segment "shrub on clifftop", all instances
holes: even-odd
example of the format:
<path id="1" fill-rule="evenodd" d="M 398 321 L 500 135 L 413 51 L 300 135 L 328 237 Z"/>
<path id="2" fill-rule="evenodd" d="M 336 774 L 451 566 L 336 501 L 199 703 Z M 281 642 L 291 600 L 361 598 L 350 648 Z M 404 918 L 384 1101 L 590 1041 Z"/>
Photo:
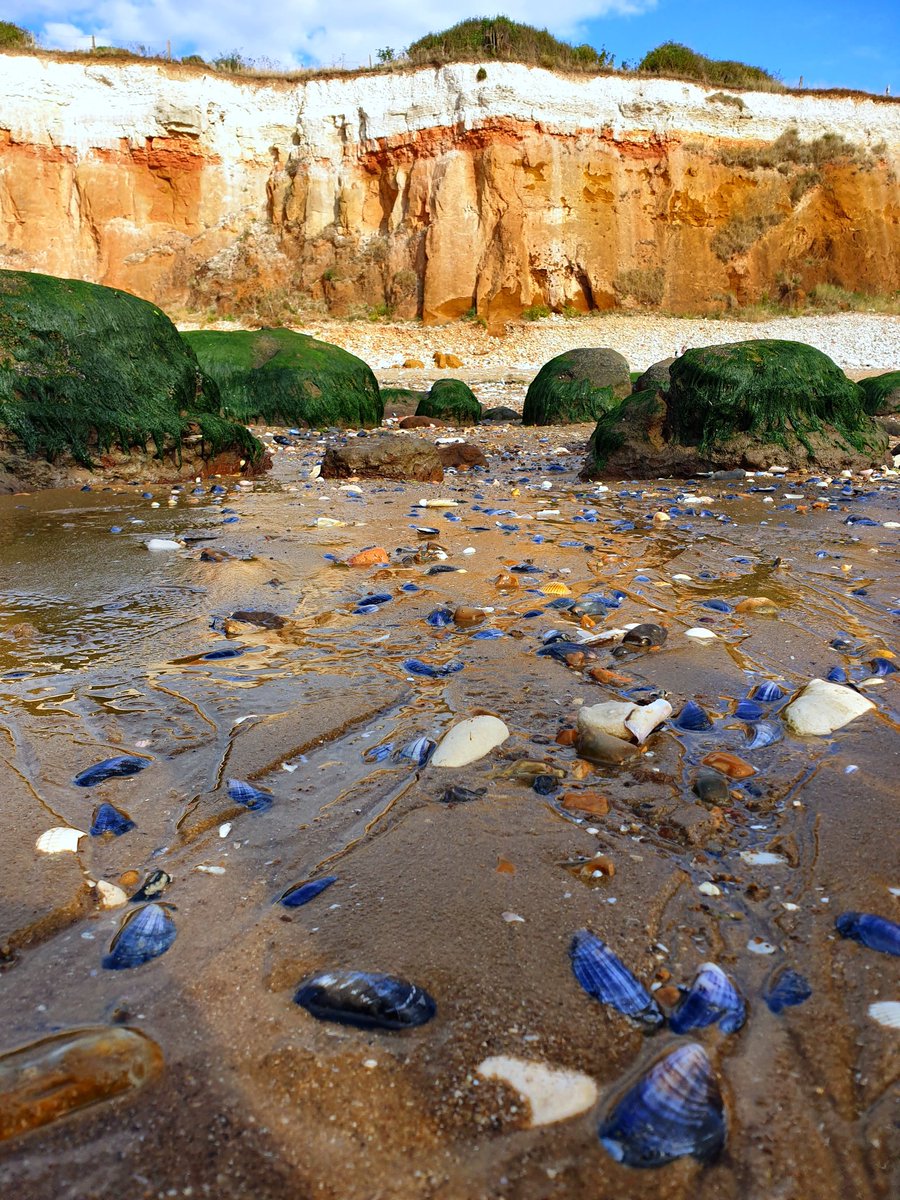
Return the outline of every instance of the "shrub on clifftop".
<path id="1" fill-rule="evenodd" d="M 529 25 L 513 21 L 504 16 L 467 19 L 440 33 L 429 33 L 410 45 L 407 51 L 408 60 L 414 64 L 493 60 L 531 64 L 553 69 L 578 71 L 612 69 L 614 60 L 604 48 L 598 51 L 586 43 L 575 47 L 552 36 L 546 29 L 540 30 Z"/>
<path id="2" fill-rule="evenodd" d="M 303 422 L 316 429 L 331 426 L 363 427 L 379 425 L 383 417 L 383 407 L 376 378 L 365 362 L 341 348 L 286 329 L 263 329 L 256 331 L 219 332 L 213 331 L 190 332 L 182 335 L 197 357 L 203 370 L 219 385 L 224 413 L 241 421 L 291 425 Z"/>
<path id="3" fill-rule="evenodd" d="M 53 460 L 68 453 L 80 464 L 91 467 L 94 457 L 117 446 L 127 452 L 152 440 L 158 457 L 167 449 L 178 455 L 183 441 L 199 427 L 209 455 L 231 450 L 255 461 L 263 449 L 245 428 L 220 417 L 218 391 L 203 375 L 194 356 L 164 313 L 153 305 L 125 292 L 89 283 L 26 272 L 0 271 L 0 434 L 29 455 Z"/>

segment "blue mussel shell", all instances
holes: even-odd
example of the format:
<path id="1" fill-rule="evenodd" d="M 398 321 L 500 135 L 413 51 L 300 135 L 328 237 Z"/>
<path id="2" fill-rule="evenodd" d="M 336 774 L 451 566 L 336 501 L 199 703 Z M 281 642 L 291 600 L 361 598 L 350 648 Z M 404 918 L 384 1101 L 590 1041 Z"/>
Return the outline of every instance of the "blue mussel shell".
<path id="1" fill-rule="evenodd" d="M 272 806 L 274 799 L 271 793 L 256 788 L 244 781 L 232 779 L 228 781 L 228 794 L 231 799 L 249 810 L 259 812 L 267 810 Z"/>
<path id="2" fill-rule="evenodd" d="M 718 1083 L 705 1051 L 696 1042 L 679 1046 L 654 1064 L 627 1093 L 617 1101 L 598 1127 L 598 1135 L 603 1146 L 616 1161 L 638 1168 L 658 1167 L 684 1156 L 692 1156 L 703 1163 L 712 1160 L 724 1145 L 726 1134 L 725 1110 Z"/>
<path id="3" fill-rule="evenodd" d="M 678 1034 L 716 1024 L 727 1034 L 733 1033 L 740 1029 L 746 1019 L 746 1007 L 744 1001 L 727 975 L 715 963 L 707 962 L 701 964 L 689 989 L 684 992 L 677 1006 L 670 1015 L 669 1022 L 671 1030 Z"/>
<path id="4" fill-rule="evenodd" d="M 150 764 L 150 760 L 133 756 L 118 756 L 100 762 L 76 775 L 73 782 L 78 787 L 95 787 L 109 778 L 130 776 L 141 771 Z"/>
<path id="5" fill-rule="evenodd" d="M 123 921 L 110 946 L 110 951 L 102 960 L 103 967 L 110 970 L 120 970 L 136 967 L 165 953 L 175 940 L 177 931 L 174 921 L 166 909 L 155 903 L 148 903 L 132 911 Z"/>
<path id="6" fill-rule="evenodd" d="M 401 1030 L 421 1025 L 432 1019 L 436 1012 L 436 1003 L 425 990 L 407 981 L 385 974 L 346 970 L 320 972 L 302 981 L 293 1000 L 319 1019 L 365 1028 Z"/>
<path id="7" fill-rule="evenodd" d="M 105 802 L 96 807 L 89 831 L 90 836 L 97 837 L 107 833 L 119 836 L 136 827 L 132 819 L 109 803 Z"/>
<path id="8" fill-rule="evenodd" d="M 309 902 L 337 881 L 338 876 L 326 876 L 298 885 L 293 885 L 284 892 L 279 899 L 279 903 L 284 907 L 291 908 L 301 907 Z"/>
<path id="9" fill-rule="evenodd" d="M 812 987 L 802 975 L 790 968 L 783 968 L 770 978 L 763 995 L 767 1005 L 773 1013 L 778 1014 L 785 1008 L 800 1005 L 812 995 Z"/>
<path id="10" fill-rule="evenodd" d="M 569 947 L 573 974 L 584 990 L 592 997 L 653 1028 L 663 1024 L 664 1017 L 655 1000 L 600 938 L 586 929 L 576 932 Z"/>
<path id="11" fill-rule="evenodd" d="M 852 939 L 871 949 L 896 956 L 900 956 L 900 925 L 874 914 L 854 912 L 847 912 L 840 915 L 835 922 L 838 931 L 842 937 Z"/>
<path id="12" fill-rule="evenodd" d="M 673 723 L 677 728 L 688 731 L 705 731 L 711 729 L 713 724 L 711 719 L 704 709 L 693 700 L 689 700 L 683 707 Z"/>

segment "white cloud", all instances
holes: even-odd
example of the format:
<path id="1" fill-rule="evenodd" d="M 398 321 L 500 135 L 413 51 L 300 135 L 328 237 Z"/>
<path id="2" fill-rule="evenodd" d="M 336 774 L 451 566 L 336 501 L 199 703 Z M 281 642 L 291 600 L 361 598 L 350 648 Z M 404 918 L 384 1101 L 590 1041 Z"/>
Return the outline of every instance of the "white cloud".
<path id="1" fill-rule="evenodd" d="M 264 57 L 288 65 L 307 63 L 354 66 L 376 59 L 377 49 L 390 46 L 398 52 L 427 32 L 440 30 L 484 10 L 502 9 L 509 18 L 548 29 L 559 37 L 584 41 L 583 23 L 641 14 L 655 7 L 656 0 L 557 0 L 551 13 L 540 0 L 516 0 L 501 6 L 497 1 L 482 5 L 448 3 L 424 0 L 411 12 L 406 0 L 347 0 L 337 9 L 325 0 L 284 0 L 278 5 L 247 4 L 247 0 L 204 0 L 190 4 L 166 0 L 7 0 L 5 18 L 30 28 L 47 48 L 74 49 L 89 45 L 92 33 L 98 43 L 127 47 L 139 45 L 161 52 L 170 39 L 174 54 L 197 52 L 208 58 L 235 50 L 250 58 Z M 614 53 L 615 37 L 612 24 L 604 42 Z"/>

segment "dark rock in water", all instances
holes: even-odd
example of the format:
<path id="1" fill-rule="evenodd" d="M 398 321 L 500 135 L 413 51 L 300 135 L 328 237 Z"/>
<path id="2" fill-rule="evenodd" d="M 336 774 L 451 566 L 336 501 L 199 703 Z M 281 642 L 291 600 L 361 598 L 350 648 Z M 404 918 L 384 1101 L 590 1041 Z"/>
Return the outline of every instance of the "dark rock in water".
<path id="1" fill-rule="evenodd" d="M 165 908 L 155 903 L 149 903 L 133 911 L 125 917 L 110 946 L 110 951 L 102 961 L 103 968 L 117 970 L 134 968 L 165 953 L 175 940 L 177 935 L 175 923 Z"/>
<path id="2" fill-rule="evenodd" d="M 847 912 L 840 915 L 835 922 L 836 928 L 842 937 L 854 940 L 870 949 L 900 957 L 900 925 L 874 914 Z"/>
<path id="3" fill-rule="evenodd" d="M 287 623 L 286 619 L 272 612 L 261 610 L 241 610 L 233 613 L 231 619 L 265 629 L 278 630 L 283 628 Z"/>
<path id="4" fill-rule="evenodd" d="M 552 425 L 578 423 L 597 419 L 619 400 L 629 395 L 632 389 L 629 367 L 626 359 L 616 351 L 608 348 L 584 348 L 567 351 L 546 362 L 530 385 L 525 398 L 522 416 L 522 425 Z"/>
<path id="5" fill-rule="evenodd" d="M 471 389 L 461 380 L 448 378 L 435 381 L 428 394 L 417 406 L 415 416 L 437 417 L 456 425 L 465 426 L 476 425 L 481 421 L 482 408 Z"/>
<path id="6" fill-rule="evenodd" d="M 704 1163 L 713 1160 L 726 1142 L 726 1124 L 724 1106 L 719 1086 L 706 1053 L 699 1044 L 690 1043 L 677 1047 L 649 1069 L 633 1087 L 617 1101 L 598 1127 L 598 1135 L 604 1147 L 616 1161 L 638 1168 L 658 1167 L 682 1157 L 691 1156 Z"/>
<path id="7" fill-rule="evenodd" d="M 670 390 L 637 392 L 602 414 L 592 437 L 582 476 L 589 479 L 611 474 L 645 478 L 737 468 L 762 469 L 776 461 L 800 470 L 814 464 L 830 470 L 884 462 L 888 438 L 866 412 L 863 392 L 823 353 L 799 342 L 756 340 L 687 351 L 670 366 Z"/>
<path id="8" fill-rule="evenodd" d="M 679 1034 L 717 1024 L 724 1033 L 729 1034 L 736 1032 L 742 1027 L 746 1018 L 746 1005 L 731 980 L 717 964 L 708 962 L 701 964 L 691 985 L 684 993 L 676 1007 L 670 1015 L 669 1022 L 672 1031 Z"/>
<path id="9" fill-rule="evenodd" d="M 138 891 L 130 897 L 131 902 L 138 903 L 153 900 L 164 892 L 171 882 L 171 876 L 163 870 L 155 870 L 149 874 Z"/>
<path id="10" fill-rule="evenodd" d="M 441 802 L 447 804 L 465 803 L 481 799 L 487 792 L 487 788 L 470 789 L 459 785 L 455 785 L 446 789 L 440 798 Z"/>
<path id="11" fill-rule="evenodd" d="M 279 903 L 286 908 L 294 908 L 303 906 L 320 894 L 337 881 L 338 876 L 326 876 L 297 885 L 293 885 L 284 892 L 279 899 Z"/>
<path id="12" fill-rule="evenodd" d="M 136 827 L 132 819 L 109 803 L 105 802 L 98 806 L 94 813 L 89 833 L 93 837 L 99 837 L 108 833 L 118 837 Z"/>
<path id="13" fill-rule="evenodd" d="M 253 331 L 200 331 L 184 333 L 184 340 L 195 352 L 203 370 L 218 384 L 224 410 L 239 421 L 295 425 L 305 422 L 310 428 L 378 426 L 385 415 L 377 381 L 370 368 L 360 359 L 337 346 L 285 328 L 266 328 Z"/>
<path id="14" fill-rule="evenodd" d="M 763 994 L 766 1004 L 773 1013 L 778 1014 L 785 1008 L 801 1005 L 812 995 L 812 987 L 802 975 L 790 968 L 782 967 L 774 972 L 767 983 Z"/>
<path id="15" fill-rule="evenodd" d="M 439 482 L 443 481 L 443 467 L 436 447 L 428 441 L 399 434 L 383 433 L 361 440 L 354 439 L 346 445 L 328 447 L 323 458 L 321 472 L 322 478 L 347 478 L 351 476 L 388 478 L 402 481 Z"/>
<path id="16" fill-rule="evenodd" d="M 247 782 L 231 778 L 228 782 L 228 795 L 235 802 L 252 811 L 261 812 L 271 808 L 275 797 L 269 792 L 258 789 Z"/>
<path id="17" fill-rule="evenodd" d="M 584 990 L 593 998 L 614 1008 L 618 1011 L 639 1021 L 651 1028 L 656 1028 L 663 1023 L 664 1017 L 657 1003 L 603 941 L 588 930 L 580 930 L 573 937 L 570 947 L 570 956 L 573 974 Z"/>
<path id="18" fill-rule="evenodd" d="M 635 382 L 633 388 L 633 392 L 654 391 L 668 392 L 670 384 L 670 366 L 676 360 L 673 356 L 654 363 L 643 372 Z"/>
<path id="19" fill-rule="evenodd" d="M 488 467 L 488 461 L 481 449 L 476 446 L 464 442 L 462 443 L 453 443 L 438 447 L 438 452 L 444 469 L 468 470 L 474 467 Z"/>
<path id="20" fill-rule="evenodd" d="M 214 469 L 237 471 L 240 458 L 261 462 L 263 447 L 243 425 L 220 415 L 218 389 L 200 370 L 196 358 L 167 316 L 156 306 L 125 292 L 73 279 L 61 279 L 33 272 L 1 271 L 0 276 L 0 324 L 3 346 L 0 356 L 0 432 L 5 470 L 36 485 L 65 482 L 65 472 L 75 465 L 100 468 L 108 478 L 175 478 L 184 464 L 196 475 L 208 469 L 210 461 L 221 455 Z"/>
<path id="21" fill-rule="evenodd" d="M 521 414 L 507 406 L 500 405 L 491 408 L 484 411 L 481 418 L 482 423 L 489 422 L 507 423 L 521 420 Z"/>
<path id="22" fill-rule="evenodd" d="M 126 777 L 136 774 L 151 764 L 151 760 L 132 756 L 118 756 L 103 761 L 79 773 L 73 780 L 75 786 L 86 788 L 96 786 L 111 778 Z"/>
<path id="23" fill-rule="evenodd" d="M 534 777 L 531 785 L 533 790 L 540 795 L 551 795 L 556 793 L 560 788 L 560 782 L 555 776 L 547 774 L 540 774 Z"/>
<path id="24" fill-rule="evenodd" d="M 397 1031 L 419 1026 L 431 1020 L 436 1012 L 436 1004 L 428 993 L 416 985 L 390 975 L 348 970 L 322 972 L 305 979 L 295 993 L 294 1002 L 303 1007 L 318 1019 L 359 1027 Z"/>
<path id="25" fill-rule="evenodd" d="M 630 646 L 651 647 L 663 645 L 667 639 L 667 629 L 652 623 L 642 623 L 626 631 L 622 640 L 623 644 Z"/>
<path id="26" fill-rule="evenodd" d="M 708 768 L 701 768 L 698 773 L 692 785 L 692 789 L 700 800 L 708 804 L 721 805 L 728 802 L 730 798 L 728 782 L 725 777 L 718 772 Z"/>

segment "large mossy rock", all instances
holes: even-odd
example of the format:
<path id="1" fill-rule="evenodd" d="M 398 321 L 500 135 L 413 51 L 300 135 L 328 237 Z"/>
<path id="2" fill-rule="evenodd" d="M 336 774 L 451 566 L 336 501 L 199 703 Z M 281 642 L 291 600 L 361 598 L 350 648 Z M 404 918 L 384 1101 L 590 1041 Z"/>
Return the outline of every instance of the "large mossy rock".
<path id="1" fill-rule="evenodd" d="M 202 369 L 219 385 L 224 413 L 244 422 L 295 425 L 305 423 L 312 428 L 379 426 L 383 417 L 383 406 L 376 377 L 365 362 L 337 346 L 285 329 L 263 329 L 256 331 L 196 331 L 181 335 L 197 356 Z"/>
<path id="2" fill-rule="evenodd" d="M 579 423 L 597 419 L 618 400 L 630 394 L 632 387 L 628 361 L 616 351 L 608 348 L 585 348 L 568 351 L 555 357 L 544 365 L 529 386 L 524 403 L 522 421 L 524 425 L 553 425 Z"/>
<path id="3" fill-rule="evenodd" d="M 858 385 L 863 392 L 866 411 L 872 416 L 893 416 L 900 413 L 900 371 L 893 371 L 860 380 Z"/>
<path id="4" fill-rule="evenodd" d="M 822 352 L 798 342 L 759 340 L 689 350 L 670 366 L 670 389 L 638 393 L 601 416 L 593 435 L 583 473 L 587 479 L 609 474 L 647 477 L 692 474 L 698 471 L 737 468 L 758 469 L 777 464 L 795 468 L 815 467 L 830 470 L 884 462 L 887 446 L 887 437 L 865 411 L 863 392 Z"/>
<path id="5" fill-rule="evenodd" d="M 203 375 L 193 352 L 184 344 L 175 326 L 158 307 L 125 292 L 89 283 L 26 272 L 0 271 L 0 456 L 14 473 L 23 467 L 25 458 L 93 467 L 141 456 L 152 441 L 156 458 L 180 459 L 186 443 L 202 440 L 203 457 L 226 454 L 258 461 L 263 449 L 244 427 L 219 416 L 219 390 Z"/>
<path id="6" fill-rule="evenodd" d="M 650 390 L 660 390 L 667 392 L 670 385 L 670 367 L 675 360 L 673 356 L 652 364 L 638 377 L 633 386 L 634 393 Z"/>
<path id="7" fill-rule="evenodd" d="M 416 409 L 415 416 L 434 417 L 462 426 L 476 425 L 481 421 L 482 407 L 470 388 L 461 380 L 447 378 L 435 381 L 426 397 L 420 401 Z"/>

